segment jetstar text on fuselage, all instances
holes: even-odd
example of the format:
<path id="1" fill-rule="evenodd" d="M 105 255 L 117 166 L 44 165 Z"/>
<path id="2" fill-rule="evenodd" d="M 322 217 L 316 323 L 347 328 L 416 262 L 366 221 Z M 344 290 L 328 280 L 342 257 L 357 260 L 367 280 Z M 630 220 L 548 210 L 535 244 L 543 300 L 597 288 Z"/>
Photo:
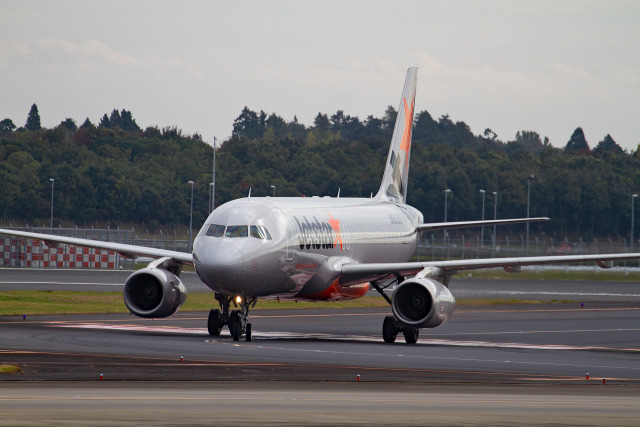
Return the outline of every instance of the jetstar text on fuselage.
<path id="1" fill-rule="evenodd" d="M 300 250 L 321 249 L 332 249 L 339 246 L 341 251 L 343 249 L 342 234 L 339 220 L 334 219 L 330 213 L 329 216 L 330 220 L 320 221 L 314 215 L 311 222 L 305 215 L 300 219 L 294 215 L 294 217 L 299 229 L 299 246 Z"/>

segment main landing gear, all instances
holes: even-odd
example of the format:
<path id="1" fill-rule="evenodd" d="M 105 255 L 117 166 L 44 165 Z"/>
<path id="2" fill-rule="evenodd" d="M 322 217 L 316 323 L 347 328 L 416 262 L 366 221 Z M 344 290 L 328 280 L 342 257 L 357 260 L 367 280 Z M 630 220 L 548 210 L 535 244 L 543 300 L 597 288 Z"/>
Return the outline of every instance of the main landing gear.
<path id="1" fill-rule="evenodd" d="M 406 343 L 415 344 L 418 340 L 419 332 L 419 328 L 404 325 L 400 322 L 392 315 L 387 315 L 384 320 L 382 330 L 383 336 L 383 340 L 388 343 L 394 343 L 398 333 L 402 331 Z"/>
<path id="2" fill-rule="evenodd" d="M 219 336 L 224 326 L 228 326 L 231 335 L 234 341 L 238 341 L 243 334 L 247 342 L 252 340 L 252 330 L 251 323 L 248 322 L 248 314 L 249 308 L 255 306 L 257 298 L 247 298 L 239 297 L 233 298 L 229 296 L 215 293 L 215 297 L 218 301 L 220 305 L 220 309 L 212 309 L 209 314 L 208 321 L 208 333 L 213 336 Z M 237 308 L 239 304 L 240 310 L 230 310 L 230 305 L 232 301 Z"/>

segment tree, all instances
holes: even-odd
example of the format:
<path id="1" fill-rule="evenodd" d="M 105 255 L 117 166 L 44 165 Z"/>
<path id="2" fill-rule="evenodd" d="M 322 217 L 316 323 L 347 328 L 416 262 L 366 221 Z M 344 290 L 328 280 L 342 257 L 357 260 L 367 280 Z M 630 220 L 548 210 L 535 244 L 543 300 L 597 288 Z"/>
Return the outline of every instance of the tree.
<path id="1" fill-rule="evenodd" d="M 581 127 L 576 128 L 567 144 L 564 149 L 564 152 L 568 154 L 589 154 L 590 152 L 589 146 L 585 138 L 584 133 Z"/>
<path id="2" fill-rule="evenodd" d="M 106 115 L 108 114 L 104 114 L 99 123 L 99 127 L 104 128 L 111 128 L 111 124 L 108 116 Z"/>
<path id="3" fill-rule="evenodd" d="M 61 122 L 60 125 L 61 126 L 69 130 L 74 132 L 77 131 L 77 127 L 75 122 L 73 119 L 69 118 L 67 118 L 67 119 Z"/>
<path id="4" fill-rule="evenodd" d="M 120 114 L 120 121 L 115 125 L 124 130 L 129 131 L 139 132 L 141 129 L 137 124 L 130 111 L 123 109 Z"/>
<path id="5" fill-rule="evenodd" d="M 599 157 L 605 157 L 611 155 L 618 155 L 623 153 L 624 151 L 613 139 L 608 133 L 603 140 L 599 142 L 596 147 L 593 151 L 593 155 Z"/>
<path id="6" fill-rule="evenodd" d="M 25 129 L 32 131 L 36 131 L 42 129 L 41 126 L 40 116 L 39 115 L 37 105 L 34 103 L 31 107 L 25 126 Z"/>
<path id="7" fill-rule="evenodd" d="M 383 119 L 383 127 L 385 130 L 392 131 L 395 125 L 396 120 L 397 116 L 397 112 L 393 106 L 389 105 L 385 111 L 385 115 Z"/>
<path id="8" fill-rule="evenodd" d="M 329 130 L 331 126 L 330 123 L 328 116 L 325 114 L 318 113 L 314 120 L 314 127 L 317 129 L 322 131 Z"/>
<path id="9" fill-rule="evenodd" d="M 94 127 L 94 126 L 91 121 L 90 121 L 88 117 L 87 117 L 83 124 L 80 127 L 80 129 L 90 128 L 89 129 Z"/>
<path id="10" fill-rule="evenodd" d="M 233 129 L 233 136 L 238 136 L 243 135 L 251 139 L 260 138 L 264 132 L 264 123 L 266 119 L 264 112 L 258 117 L 258 114 L 245 106 L 239 116 L 234 120 Z"/>
<path id="11" fill-rule="evenodd" d="M 16 127 L 12 120 L 8 118 L 6 118 L 1 121 L 0 122 L 0 132 L 12 132 Z"/>

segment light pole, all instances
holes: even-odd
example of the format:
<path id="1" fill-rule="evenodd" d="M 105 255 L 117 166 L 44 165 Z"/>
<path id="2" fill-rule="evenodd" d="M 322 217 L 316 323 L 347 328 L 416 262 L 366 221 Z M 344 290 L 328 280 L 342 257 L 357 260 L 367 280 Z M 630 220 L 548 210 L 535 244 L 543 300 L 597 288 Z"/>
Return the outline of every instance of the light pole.
<path id="1" fill-rule="evenodd" d="M 446 224 L 447 220 L 447 212 L 448 198 L 448 194 L 452 192 L 449 188 L 444 191 L 445 195 L 444 212 L 444 221 Z M 444 231 L 443 240 L 443 245 L 447 245 L 447 232 L 446 228 L 442 231 Z"/>
<path id="2" fill-rule="evenodd" d="M 484 221 L 485 217 L 484 218 L 485 208 L 485 191 L 484 189 L 480 189 L 479 191 L 482 195 L 482 221 Z M 483 237 L 484 227 L 483 225 L 481 228 L 481 236 L 480 243 L 481 249 L 484 243 Z"/>
<path id="3" fill-rule="evenodd" d="M 492 252 L 492 256 L 495 256 L 496 242 L 496 226 L 494 223 L 493 232 Z M 494 220 L 498 219 L 497 218 L 497 199 L 498 193 L 496 192 L 491 192 L 494 196 Z"/>
<path id="4" fill-rule="evenodd" d="M 214 135 L 213 148 L 213 171 L 211 187 L 211 201 L 210 205 L 211 209 L 210 212 L 212 212 L 215 208 L 215 181 L 216 169 L 215 165 L 216 153 L 216 138 Z"/>
<path id="5" fill-rule="evenodd" d="M 189 254 L 191 252 L 192 244 L 192 226 L 193 206 L 193 188 L 194 182 L 192 181 L 187 181 L 189 182 L 187 183 L 191 185 L 191 205 L 190 216 L 189 237 L 188 250 Z"/>
<path id="6" fill-rule="evenodd" d="M 531 181 L 535 178 L 534 174 L 531 174 L 531 175 L 527 177 L 528 182 L 527 201 L 527 218 L 530 218 L 530 193 Z M 528 256 L 529 250 L 529 224 L 527 221 L 526 228 L 526 253 Z"/>
<path id="7" fill-rule="evenodd" d="M 50 178 L 51 186 L 51 208 L 50 223 L 50 227 L 51 231 L 53 227 L 53 220 L 54 200 L 54 184 L 55 180 L 52 178 Z"/>
<path id="8" fill-rule="evenodd" d="M 275 185 L 271 185 L 271 186 L 273 193 L 272 192 L 274 199 L 275 197 L 275 189 L 276 189 Z"/>
<path id="9" fill-rule="evenodd" d="M 213 210 L 213 188 L 213 183 L 209 183 L 209 212 L 210 214 Z"/>
<path id="10" fill-rule="evenodd" d="M 634 238 L 634 204 L 635 200 L 638 196 L 638 194 L 634 194 L 632 195 L 631 214 L 631 225 L 630 246 L 630 252 L 631 250 L 632 252 L 634 243 L 633 244 Z"/>

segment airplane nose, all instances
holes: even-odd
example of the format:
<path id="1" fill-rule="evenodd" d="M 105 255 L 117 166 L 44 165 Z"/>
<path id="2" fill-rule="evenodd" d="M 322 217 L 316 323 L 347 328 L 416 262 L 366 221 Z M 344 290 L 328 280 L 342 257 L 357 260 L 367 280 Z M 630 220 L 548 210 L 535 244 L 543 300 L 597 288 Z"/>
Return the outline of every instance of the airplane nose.
<path id="1" fill-rule="evenodd" d="M 230 278 L 233 281 L 238 280 L 242 272 L 244 263 L 242 252 L 233 246 L 226 244 L 217 244 L 204 250 L 197 254 L 197 267 L 200 272 L 205 274 L 208 278 L 218 282 L 228 282 Z"/>

